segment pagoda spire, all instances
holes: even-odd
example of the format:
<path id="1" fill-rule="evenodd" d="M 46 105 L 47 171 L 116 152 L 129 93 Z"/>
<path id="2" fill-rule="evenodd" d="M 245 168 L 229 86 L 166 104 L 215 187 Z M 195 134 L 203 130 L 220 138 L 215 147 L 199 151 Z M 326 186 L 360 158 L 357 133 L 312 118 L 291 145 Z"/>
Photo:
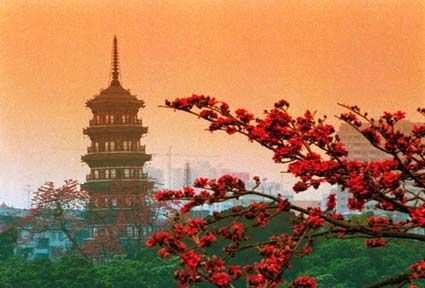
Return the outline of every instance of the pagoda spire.
<path id="1" fill-rule="evenodd" d="M 112 65 L 112 80 L 111 85 L 120 85 L 119 80 L 119 61 L 118 46 L 116 34 L 113 39 L 113 46 Z"/>

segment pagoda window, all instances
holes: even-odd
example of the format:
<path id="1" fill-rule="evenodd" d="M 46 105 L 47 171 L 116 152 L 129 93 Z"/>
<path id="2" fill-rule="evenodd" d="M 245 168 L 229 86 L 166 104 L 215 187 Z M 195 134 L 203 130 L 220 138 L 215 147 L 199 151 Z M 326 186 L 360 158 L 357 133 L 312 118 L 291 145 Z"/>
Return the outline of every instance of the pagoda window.
<path id="1" fill-rule="evenodd" d="M 105 178 L 108 179 L 110 178 L 110 170 L 109 169 L 105 169 Z"/>
<path id="2" fill-rule="evenodd" d="M 116 178 L 116 169 L 112 169 L 111 168 L 110 173 L 112 179 Z"/>
<path id="3" fill-rule="evenodd" d="M 94 142 L 94 146 L 95 152 L 98 152 L 99 150 L 99 142 Z"/>
<path id="4" fill-rule="evenodd" d="M 115 151 L 115 143 L 116 142 L 112 141 L 110 143 L 110 149 L 111 151 Z"/>
<path id="5" fill-rule="evenodd" d="M 117 207 L 117 198 L 113 197 L 115 198 L 112 198 L 112 205 L 113 207 Z"/>
<path id="6" fill-rule="evenodd" d="M 110 115 L 110 123 L 113 124 L 114 122 L 114 115 Z"/>
<path id="7" fill-rule="evenodd" d="M 126 168 L 124 170 L 124 178 L 129 178 L 130 176 L 130 169 Z"/>
<path id="8" fill-rule="evenodd" d="M 126 123 L 126 119 L 125 115 L 122 115 L 121 119 L 122 121 L 122 123 Z"/>
<path id="9" fill-rule="evenodd" d="M 135 235 L 134 227 L 131 225 L 127 225 L 127 234 L 129 238 L 133 238 Z"/>
<path id="10" fill-rule="evenodd" d="M 95 120 L 96 124 L 100 124 L 100 119 L 101 121 L 100 115 L 96 115 L 95 119 L 97 120 Z"/>
<path id="11" fill-rule="evenodd" d="M 110 117 L 108 113 L 106 116 L 106 123 L 108 124 L 110 121 Z"/>
<path id="12" fill-rule="evenodd" d="M 132 197 L 130 194 L 129 196 L 125 198 L 125 203 L 129 208 L 131 206 L 133 201 L 132 202 Z"/>
<path id="13" fill-rule="evenodd" d="M 96 169 L 95 168 L 93 172 L 94 174 L 94 178 L 97 179 L 99 178 L 99 171 Z"/>
<path id="14" fill-rule="evenodd" d="M 129 147 L 128 142 L 129 141 L 123 141 L 123 150 L 126 151 L 128 150 L 128 145 Z"/>

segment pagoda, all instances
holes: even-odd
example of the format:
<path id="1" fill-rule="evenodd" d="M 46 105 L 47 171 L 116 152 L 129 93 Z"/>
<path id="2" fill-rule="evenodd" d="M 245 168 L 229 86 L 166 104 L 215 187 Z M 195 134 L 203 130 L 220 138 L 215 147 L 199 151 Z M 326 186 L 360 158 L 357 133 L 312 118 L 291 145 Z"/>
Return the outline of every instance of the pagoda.
<path id="1" fill-rule="evenodd" d="M 99 230 L 112 223 L 119 223 L 126 236 L 131 237 L 137 237 L 147 232 L 141 230 L 143 226 L 141 222 L 148 221 L 148 213 L 146 197 L 152 191 L 153 183 L 144 171 L 144 166 L 146 162 L 151 160 L 151 155 L 146 153 L 145 146 L 141 144 L 141 139 L 148 131 L 147 127 L 143 126 L 142 121 L 138 115 L 140 108 L 144 108 L 144 101 L 131 94 L 129 90 L 123 88 L 120 82 L 120 74 L 117 38 L 113 38 L 112 71 L 110 85 L 92 98 L 86 102 L 86 106 L 91 110 L 93 117 L 89 122 L 89 126 L 83 130 L 83 134 L 90 138 L 91 143 L 82 159 L 89 167 L 90 171 L 82 188 L 88 192 L 89 196 L 88 217 L 91 237 L 95 237 Z"/>

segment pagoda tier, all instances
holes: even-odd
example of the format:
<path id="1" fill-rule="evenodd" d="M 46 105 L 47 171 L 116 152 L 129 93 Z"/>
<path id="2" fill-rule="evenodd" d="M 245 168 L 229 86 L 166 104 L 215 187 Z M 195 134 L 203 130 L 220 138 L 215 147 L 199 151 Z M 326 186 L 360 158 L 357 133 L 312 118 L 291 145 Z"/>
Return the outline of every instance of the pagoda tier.
<path id="1" fill-rule="evenodd" d="M 144 166 L 146 162 L 151 160 L 151 155 L 146 153 L 145 146 L 141 144 L 141 138 L 147 133 L 148 128 L 142 125 L 142 121 L 138 115 L 140 108 L 144 108 L 144 101 L 131 94 L 129 90 L 122 87 L 119 78 L 117 41 L 114 37 L 112 81 L 109 86 L 91 99 L 86 102 L 86 106 L 91 110 L 93 116 L 87 128 L 83 129 L 83 134 L 88 136 L 91 142 L 86 154 L 82 156 L 82 161 L 89 166 L 90 172 L 82 186 L 90 194 L 89 213 L 89 219 L 94 226 L 101 226 L 112 219 L 105 220 L 105 215 L 126 215 L 134 209 L 134 199 L 144 199 L 152 191 L 153 183 L 144 171 Z M 134 225 L 133 220 L 127 220 L 128 224 Z M 128 211 L 122 213 L 119 211 Z"/>

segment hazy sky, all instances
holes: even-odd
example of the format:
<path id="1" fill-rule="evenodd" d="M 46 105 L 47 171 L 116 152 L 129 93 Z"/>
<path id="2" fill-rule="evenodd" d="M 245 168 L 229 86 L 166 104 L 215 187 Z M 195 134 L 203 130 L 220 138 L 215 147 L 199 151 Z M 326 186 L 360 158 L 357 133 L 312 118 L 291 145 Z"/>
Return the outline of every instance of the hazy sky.
<path id="1" fill-rule="evenodd" d="M 89 142 L 81 132 L 88 123 L 90 116 L 84 102 L 109 84 L 112 35 L 118 35 L 123 85 L 147 102 L 142 116 L 151 131 L 144 140 L 150 153 L 164 154 L 172 144 L 174 152 L 185 154 L 222 155 L 217 161 L 228 167 L 272 178 L 278 178 L 280 168 L 272 163 L 270 153 L 243 138 L 205 132 L 206 123 L 183 113 L 177 113 L 157 107 L 165 100 L 201 92 L 226 100 L 234 107 L 245 107 L 259 113 L 280 98 L 288 99 L 297 114 L 308 107 L 332 116 L 340 111 L 335 102 L 360 105 L 373 113 L 401 109 L 407 111 L 414 121 L 418 119 L 414 109 L 425 104 L 424 60 L 425 56 L 425 1 L 360 0 L 317 1 L 200 1 L 95 1 L 47 0 L 21 1 L 3 0 L 0 7 L 0 198 L 22 204 L 24 185 L 32 185 L 34 189 L 48 179 L 58 181 L 64 178 L 82 179 L 89 169 L 79 160 Z M 162 167 L 165 157 L 158 156 L 152 165 Z M 175 166 L 186 159 L 179 158 Z"/>

